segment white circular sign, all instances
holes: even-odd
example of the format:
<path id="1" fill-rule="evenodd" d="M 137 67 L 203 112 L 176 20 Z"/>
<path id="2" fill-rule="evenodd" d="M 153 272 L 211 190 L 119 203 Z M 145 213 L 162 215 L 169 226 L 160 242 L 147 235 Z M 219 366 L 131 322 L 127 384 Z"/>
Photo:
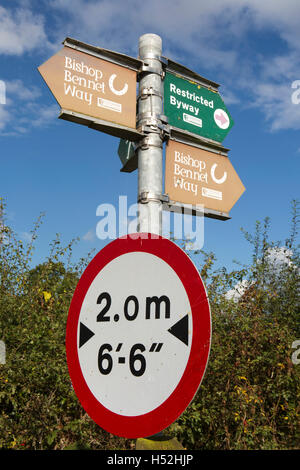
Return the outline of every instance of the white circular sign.
<path id="1" fill-rule="evenodd" d="M 219 108 L 215 110 L 214 115 L 214 120 L 218 127 L 224 130 L 228 128 L 230 124 L 230 119 L 228 115 L 223 109 Z"/>
<path id="2" fill-rule="evenodd" d="M 171 334 L 168 330 L 185 316 L 190 316 L 191 309 L 187 295 L 175 272 L 161 259 L 148 253 L 135 252 L 125 254 L 113 260 L 96 276 L 87 293 L 80 312 L 79 322 L 94 333 L 93 337 L 78 349 L 79 360 L 83 376 L 91 392 L 109 410 L 120 415 L 135 416 L 147 413 L 162 404 L 174 390 L 183 375 L 189 357 L 191 340 L 186 344 Z M 187 330 L 190 338 L 192 334 L 192 320 Z M 80 332 L 78 327 L 78 345 Z"/>
<path id="3" fill-rule="evenodd" d="M 167 427 L 184 411 L 199 387 L 206 367 L 210 345 L 210 314 L 206 292 L 198 272 L 188 256 L 175 244 L 164 238 L 145 239 L 141 236 L 150 234 L 135 234 L 136 238 L 124 237 L 116 240 L 105 247 L 89 264 L 77 285 L 70 308 L 67 325 L 66 345 L 69 370 L 74 389 L 84 408 L 96 423 L 108 431 L 120 436 L 133 438 L 152 435 Z"/>

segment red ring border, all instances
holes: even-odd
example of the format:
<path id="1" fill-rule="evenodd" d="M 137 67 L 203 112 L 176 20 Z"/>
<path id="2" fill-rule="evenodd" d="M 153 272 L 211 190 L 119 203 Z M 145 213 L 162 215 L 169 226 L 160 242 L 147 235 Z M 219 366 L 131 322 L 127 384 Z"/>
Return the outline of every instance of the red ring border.
<path id="1" fill-rule="evenodd" d="M 192 400 L 200 385 L 206 369 L 210 350 L 211 336 L 211 320 L 209 304 L 203 282 L 194 264 L 185 252 L 173 242 L 161 236 L 143 233 L 139 233 L 121 237 L 111 242 L 94 257 L 83 273 L 77 285 L 70 305 L 66 330 L 66 350 L 69 373 L 75 393 L 86 412 L 99 426 L 108 432 L 121 437 L 130 438 L 146 437 L 157 433 L 166 428 L 180 416 Z M 137 251 L 149 253 L 157 256 L 167 263 L 176 273 L 183 284 L 189 299 L 193 323 L 193 336 L 190 354 L 186 368 L 176 388 L 164 402 L 152 411 L 138 416 L 125 416 L 119 415 L 105 408 L 94 396 L 88 387 L 81 371 L 78 355 L 77 338 L 78 322 L 82 304 L 86 294 L 91 284 L 100 271 L 112 260 L 124 254 Z"/>

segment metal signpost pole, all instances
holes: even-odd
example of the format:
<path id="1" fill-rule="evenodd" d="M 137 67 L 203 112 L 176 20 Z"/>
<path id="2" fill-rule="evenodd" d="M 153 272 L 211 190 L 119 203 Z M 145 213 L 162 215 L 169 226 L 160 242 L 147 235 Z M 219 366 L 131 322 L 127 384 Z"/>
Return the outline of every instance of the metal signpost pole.
<path id="1" fill-rule="evenodd" d="M 142 130 L 146 135 L 138 146 L 138 201 L 139 205 L 138 224 L 138 232 L 143 233 L 150 233 L 156 235 L 161 235 L 162 229 L 163 151 L 163 128 L 162 124 L 163 92 L 163 71 L 161 58 L 162 54 L 162 40 L 157 34 L 144 34 L 139 39 L 139 58 L 144 63 L 139 82 L 137 129 Z M 168 440 L 163 431 L 145 439 L 137 439 L 136 449 L 183 449 L 182 445 L 174 438 Z"/>
<path id="2" fill-rule="evenodd" d="M 139 57 L 144 63 L 140 77 L 139 88 L 138 105 L 137 128 L 143 130 L 146 135 L 139 144 L 138 151 L 138 192 L 139 214 L 139 221 L 138 232 L 147 232 L 160 235 L 162 230 L 161 218 L 162 206 L 161 198 L 162 192 L 162 179 L 163 139 L 161 128 L 161 122 L 163 99 L 163 95 L 162 64 L 161 60 L 162 48 L 162 41 L 160 37 L 154 34 L 144 34 L 139 39 Z"/>

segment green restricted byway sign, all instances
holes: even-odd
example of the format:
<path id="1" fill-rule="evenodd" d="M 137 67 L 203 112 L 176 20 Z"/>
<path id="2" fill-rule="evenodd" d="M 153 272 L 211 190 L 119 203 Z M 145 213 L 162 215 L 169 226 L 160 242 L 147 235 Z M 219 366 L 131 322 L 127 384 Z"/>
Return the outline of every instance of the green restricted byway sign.
<path id="1" fill-rule="evenodd" d="M 213 140 L 218 142 L 222 142 L 232 127 L 234 123 L 219 93 L 204 87 L 196 83 L 167 72 L 164 81 L 164 114 L 168 117 L 168 121 L 171 126 L 190 132 L 199 136 Z"/>

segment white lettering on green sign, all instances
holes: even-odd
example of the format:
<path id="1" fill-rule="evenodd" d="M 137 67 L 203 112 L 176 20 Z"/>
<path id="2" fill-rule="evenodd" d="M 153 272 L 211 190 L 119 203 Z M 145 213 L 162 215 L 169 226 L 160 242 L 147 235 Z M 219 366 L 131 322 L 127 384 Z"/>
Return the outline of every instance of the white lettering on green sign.
<path id="1" fill-rule="evenodd" d="M 173 74 L 167 72 L 164 83 L 164 113 L 168 118 L 170 125 L 213 140 L 220 142 L 224 139 L 232 126 L 233 122 L 223 101 L 218 92 L 212 90 Z"/>

